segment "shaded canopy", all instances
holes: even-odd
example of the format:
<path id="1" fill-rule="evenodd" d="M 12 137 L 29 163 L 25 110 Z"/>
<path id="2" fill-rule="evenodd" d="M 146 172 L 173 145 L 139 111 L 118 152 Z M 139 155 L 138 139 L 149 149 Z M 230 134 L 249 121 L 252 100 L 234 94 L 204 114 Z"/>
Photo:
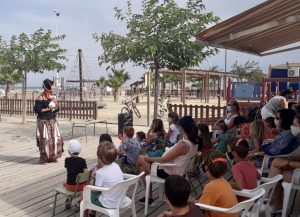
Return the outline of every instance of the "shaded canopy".
<path id="1" fill-rule="evenodd" d="M 212 27 L 196 35 L 196 41 L 211 46 L 239 51 L 263 56 L 290 50 L 299 49 L 300 45 L 295 47 L 273 52 L 266 52 L 278 48 L 300 41 L 300 0 L 269 0 L 241 13 Z"/>

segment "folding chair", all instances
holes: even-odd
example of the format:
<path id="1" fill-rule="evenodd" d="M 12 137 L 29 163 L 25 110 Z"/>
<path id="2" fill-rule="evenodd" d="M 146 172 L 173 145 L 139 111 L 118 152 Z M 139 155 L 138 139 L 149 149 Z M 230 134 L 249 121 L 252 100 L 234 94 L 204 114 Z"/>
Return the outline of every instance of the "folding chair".
<path id="1" fill-rule="evenodd" d="M 265 193 L 265 190 L 263 189 L 258 189 L 252 192 L 238 192 L 238 195 L 241 196 L 249 198 L 250 199 L 241 202 L 230 208 L 225 208 L 208 205 L 206 204 L 197 203 L 195 204 L 201 208 L 201 209 L 215 212 L 224 213 L 240 213 L 242 214 L 241 217 L 246 217 L 250 212 L 250 216 L 255 216 L 250 209 Z"/>
<path id="2" fill-rule="evenodd" d="M 273 192 L 275 188 L 279 181 L 281 181 L 283 177 L 282 175 L 278 175 L 272 178 L 266 178 L 262 177 L 261 180 L 262 184 L 258 186 L 254 189 L 248 190 L 249 189 L 245 189 L 241 191 L 236 191 L 235 189 L 235 194 L 238 195 L 246 192 L 251 193 L 255 192 L 259 189 L 264 189 L 265 191 L 264 195 L 262 197 L 259 202 L 257 202 L 255 207 L 252 208 L 252 212 L 251 213 L 255 216 L 260 216 L 260 212 L 264 212 L 266 217 L 271 217 L 270 208 L 269 210 L 270 204 L 270 198 L 272 198 Z M 249 212 L 248 215 L 246 216 L 249 216 Z"/>
<path id="3" fill-rule="evenodd" d="M 72 212 L 73 216 L 75 216 L 75 212 L 73 208 L 75 208 L 75 204 L 72 203 L 73 199 L 74 199 L 79 196 L 80 196 L 81 192 L 82 191 L 78 191 L 79 187 L 79 183 L 80 184 L 84 183 L 90 180 L 91 175 L 91 171 L 89 171 L 87 172 L 78 174 L 76 180 L 76 185 L 75 190 L 74 192 L 70 191 L 67 190 L 63 185 L 55 189 L 56 192 L 55 197 L 54 203 L 52 216 L 55 216 L 55 212 L 57 197 L 60 194 L 62 194 L 68 201 L 71 207 Z"/>
<path id="4" fill-rule="evenodd" d="M 190 171 L 188 170 L 185 177 L 189 182 L 194 193 L 197 195 L 196 189 L 193 183 L 194 179 L 196 179 L 199 183 L 200 186 L 203 190 L 203 186 L 201 180 L 201 176 L 205 174 L 203 172 L 202 174 L 200 167 L 202 156 L 202 154 L 201 153 L 197 153 L 193 158 L 191 161 L 192 163 L 192 167 Z"/>
<path id="5" fill-rule="evenodd" d="M 121 210 L 125 210 L 131 208 L 133 217 L 136 217 L 135 201 L 135 197 L 138 184 L 139 180 L 142 175 L 144 175 L 144 171 L 138 175 L 124 174 L 124 176 L 125 180 L 123 181 L 111 188 L 107 188 L 94 186 L 90 185 L 85 186 L 83 193 L 83 199 L 80 204 L 80 217 L 84 217 L 84 211 L 87 209 L 92 210 L 103 213 L 106 215 L 113 217 L 118 217 L 120 216 L 120 212 Z M 118 204 L 116 204 L 116 208 L 107 208 L 101 207 L 96 205 L 91 202 L 91 192 L 93 191 L 104 192 L 109 192 L 120 191 L 121 189 L 122 193 L 120 200 Z M 134 184 L 134 188 L 131 200 L 130 198 L 126 196 L 128 189 L 128 188 Z"/>

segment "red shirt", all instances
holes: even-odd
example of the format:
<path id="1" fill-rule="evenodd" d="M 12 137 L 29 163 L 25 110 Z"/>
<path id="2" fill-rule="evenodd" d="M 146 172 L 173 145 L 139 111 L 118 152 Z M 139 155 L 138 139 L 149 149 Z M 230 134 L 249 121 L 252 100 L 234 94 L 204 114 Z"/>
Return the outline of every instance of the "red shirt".
<path id="1" fill-rule="evenodd" d="M 240 161 L 232 166 L 232 172 L 234 180 L 242 180 L 244 188 L 245 189 L 253 189 L 257 187 L 257 181 L 260 177 L 260 176 L 253 162 L 249 161 Z"/>

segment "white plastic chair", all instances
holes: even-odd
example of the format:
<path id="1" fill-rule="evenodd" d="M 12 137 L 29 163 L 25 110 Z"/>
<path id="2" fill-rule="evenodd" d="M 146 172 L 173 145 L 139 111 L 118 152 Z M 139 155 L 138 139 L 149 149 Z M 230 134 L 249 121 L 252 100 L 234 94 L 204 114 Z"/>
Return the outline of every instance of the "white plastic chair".
<path id="1" fill-rule="evenodd" d="M 195 204 L 201 208 L 201 209 L 215 212 L 226 213 L 242 213 L 241 217 L 246 217 L 250 212 L 250 216 L 254 216 L 250 210 L 251 207 L 261 198 L 262 198 L 265 193 L 265 190 L 261 188 L 259 189 L 254 190 L 256 191 L 248 192 L 243 192 L 241 191 L 237 192 L 237 195 L 245 197 L 247 197 L 250 199 L 241 202 L 230 208 L 223 208 L 209 205 L 205 204 L 197 203 Z"/>
<path id="2" fill-rule="evenodd" d="M 135 201 L 135 197 L 136 191 L 140 177 L 145 173 L 143 171 L 142 173 L 136 176 L 137 175 L 124 174 L 124 181 L 118 184 L 111 188 L 107 188 L 94 186 L 91 185 L 85 186 L 83 193 L 83 199 L 80 204 L 80 217 L 84 217 L 84 211 L 87 209 L 92 210 L 103 213 L 109 216 L 114 217 L 119 217 L 120 215 L 120 211 L 122 211 L 130 208 L 131 206 L 132 212 L 132 217 L 136 217 Z M 115 209 L 110 209 L 101 207 L 96 205 L 91 202 L 91 192 L 94 191 L 99 191 L 103 192 L 105 191 L 109 192 L 110 191 L 115 191 L 117 190 L 122 190 L 122 194 L 120 202 L 117 205 Z M 130 185 L 135 185 L 131 199 L 126 196 L 128 189 Z"/>
<path id="3" fill-rule="evenodd" d="M 157 168 L 160 167 L 171 167 L 169 168 L 178 167 L 187 167 L 191 159 L 192 158 L 184 158 L 183 160 L 176 164 L 165 163 L 165 164 L 160 163 L 156 163 L 156 162 L 151 164 L 151 173 L 145 177 L 146 183 L 145 205 L 145 210 L 144 212 L 146 216 L 148 212 L 149 196 L 150 186 L 152 182 L 155 182 L 160 184 L 159 187 L 159 199 L 162 200 L 163 200 L 163 185 L 165 181 L 165 179 L 159 178 L 157 175 Z"/>
<path id="4" fill-rule="evenodd" d="M 282 186 L 284 190 L 283 206 L 282 213 L 282 217 L 286 217 L 287 216 L 287 212 L 289 200 L 292 188 L 293 189 L 300 190 L 300 169 L 295 169 L 293 175 L 291 183 L 286 182 L 282 182 Z"/>
<path id="5" fill-rule="evenodd" d="M 264 211 L 266 217 L 271 217 L 270 208 L 269 210 L 270 202 L 270 198 L 272 198 L 272 195 L 275 188 L 277 184 L 283 177 L 282 175 L 278 175 L 272 178 L 266 178 L 262 177 L 261 180 L 261 182 L 262 184 L 258 186 L 254 189 L 248 190 L 249 189 L 245 189 L 241 191 L 235 191 L 236 195 L 238 195 L 242 193 L 242 192 L 253 193 L 253 192 L 258 190 L 259 189 L 264 189 L 265 191 L 265 193 L 261 199 L 256 204 L 253 208 L 251 213 L 255 216 L 259 216 L 260 212 Z"/>

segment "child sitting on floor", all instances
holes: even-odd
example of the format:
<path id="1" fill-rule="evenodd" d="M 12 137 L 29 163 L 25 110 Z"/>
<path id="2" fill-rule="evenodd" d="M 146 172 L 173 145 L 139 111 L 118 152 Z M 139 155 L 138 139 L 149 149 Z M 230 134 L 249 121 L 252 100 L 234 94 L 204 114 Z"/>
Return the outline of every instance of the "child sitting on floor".
<path id="1" fill-rule="evenodd" d="M 234 160 L 235 164 L 232 167 L 233 181 L 230 183 L 232 187 L 233 188 L 237 190 L 249 189 L 253 189 L 257 187 L 257 180 L 261 179 L 260 178 L 260 175 L 257 170 L 253 162 L 246 159 L 249 151 L 249 148 L 247 140 L 243 139 L 239 139 L 236 144 L 232 144 L 231 147 L 232 155 L 234 156 Z"/>
<path id="2" fill-rule="evenodd" d="M 230 208 L 237 204 L 237 199 L 234 193 L 232 188 L 228 182 L 223 176 L 227 170 L 227 161 L 226 156 L 222 153 L 218 151 L 214 150 L 210 150 L 204 154 L 202 168 L 208 177 L 209 181 L 204 188 L 201 196 L 198 202 L 204 204 L 225 208 Z M 210 211 L 206 211 L 205 216 L 214 217 L 238 217 L 238 214 L 226 214 Z"/>
<path id="3" fill-rule="evenodd" d="M 114 162 L 117 157 L 117 150 L 114 145 L 110 142 L 105 141 L 99 144 L 97 151 L 97 155 L 100 168 L 96 171 L 95 186 L 110 188 L 123 181 L 123 174 L 119 166 Z M 107 208 L 114 209 L 121 199 L 122 194 L 122 190 L 117 190 L 113 192 L 96 192 L 92 191 L 91 197 L 91 201 L 94 205 Z M 95 212 L 91 211 L 89 215 L 91 217 L 95 217 Z"/>
<path id="4" fill-rule="evenodd" d="M 80 173 L 86 172 L 88 171 L 87 167 L 86 160 L 78 156 L 81 151 L 81 147 L 80 142 L 74 139 L 69 141 L 69 146 L 68 150 L 70 157 L 65 158 L 65 167 L 67 170 L 67 179 L 66 183 L 63 183 L 64 187 L 68 190 L 73 192 L 75 191 L 80 192 L 78 191 L 83 191 L 84 186 L 88 184 L 89 183 L 83 183 L 79 184 L 77 190 L 76 187 L 77 183 L 76 182 L 77 175 Z M 67 209 L 71 207 L 70 206 L 69 201 L 66 201 L 66 205 L 65 205 Z"/>
<path id="5" fill-rule="evenodd" d="M 141 149 L 138 141 L 134 138 L 133 139 L 134 133 L 134 128 L 130 126 L 126 126 L 123 130 L 123 139 L 120 146 L 119 147 L 119 154 L 120 158 L 118 161 L 122 171 L 126 173 L 131 173 L 135 174 L 135 170 L 137 159 L 140 153 Z"/>

